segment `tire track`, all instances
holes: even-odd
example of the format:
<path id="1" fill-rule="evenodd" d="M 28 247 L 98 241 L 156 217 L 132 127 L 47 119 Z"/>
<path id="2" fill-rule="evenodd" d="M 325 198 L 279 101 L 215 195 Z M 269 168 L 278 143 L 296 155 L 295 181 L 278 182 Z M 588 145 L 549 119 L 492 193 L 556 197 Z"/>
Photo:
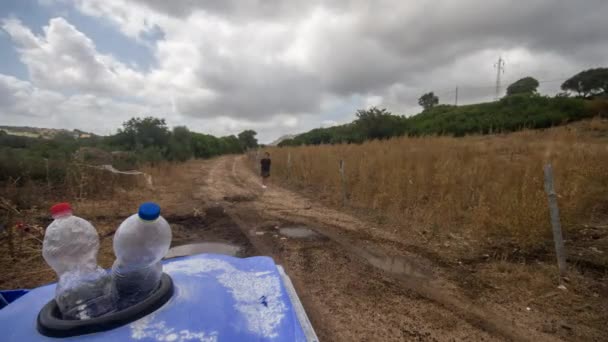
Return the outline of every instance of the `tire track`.
<path id="1" fill-rule="evenodd" d="M 358 321 L 356 328 L 344 323 L 345 316 L 354 321 L 357 315 L 362 315 L 375 323 L 373 329 L 377 330 L 383 327 L 395 333 L 384 336 L 382 340 L 488 340 L 499 339 L 521 341 L 556 341 L 554 337 L 527 328 L 514 320 L 508 322 L 504 312 L 499 314 L 470 302 L 454 285 L 442 279 L 440 269 L 428 260 L 412 254 L 405 255 L 394 247 L 386 249 L 369 243 L 380 244 L 380 240 L 393 241 L 393 237 L 378 232 L 374 237 L 368 233 L 369 225 L 350 216 L 318 205 L 287 190 L 272 185 L 268 190 L 263 190 L 253 172 L 246 167 L 244 157 L 230 157 L 216 159 L 209 175 L 208 184 L 213 188 L 210 192 L 223 199 L 246 194 L 251 201 L 225 203 L 227 212 L 246 234 L 254 227 L 258 229 L 268 222 L 284 221 L 302 224 L 313 228 L 329 238 L 329 243 L 306 249 L 306 243 L 247 234 L 256 249 L 282 263 L 292 277 L 315 326 L 319 325 L 322 337 L 332 340 L 353 339 L 347 329 L 365 332 L 366 321 Z M 354 300 L 363 306 L 370 300 L 377 304 L 374 309 L 353 306 L 338 315 L 341 320 L 328 319 L 327 315 L 337 315 L 336 311 L 328 310 L 328 305 Z M 332 291 L 331 287 L 348 288 L 356 281 L 360 282 L 359 291 L 351 291 L 346 298 Z M 331 293 L 333 303 L 321 303 L 308 293 Z M 310 271 L 323 274 L 324 281 L 311 281 Z M 396 330 L 386 322 L 400 322 L 408 329 Z M 431 316 L 432 320 L 422 322 L 417 318 L 420 314 Z M 379 293 L 374 288 L 386 288 L 386 283 L 390 283 L 389 290 Z M 375 315 L 383 315 L 387 320 L 373 321 Z M 333 274 L 341 274 L 339 279 Z"/>

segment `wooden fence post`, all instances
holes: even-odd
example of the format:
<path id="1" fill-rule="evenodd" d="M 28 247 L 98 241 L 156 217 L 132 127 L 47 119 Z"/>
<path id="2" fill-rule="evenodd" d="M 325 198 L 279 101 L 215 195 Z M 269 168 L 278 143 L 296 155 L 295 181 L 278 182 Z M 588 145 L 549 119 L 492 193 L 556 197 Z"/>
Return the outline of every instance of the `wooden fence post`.
<path id="1" fill-rule="evenodd" d="M 346 185 L 345 174 L 345 169 L 344 160 L 341 159 L 339 162 L 339 170 L 341 178 L 342 198 L 342 205 L 346 207 L 347 197 Z"/>
<path id="2" fill-rule="evenodd" d="M 566 264 L 566 259 L 561 227 L 559 215 L 559 211 L 557 201 L 557 195 L 554 188 L 553 170 L 551 164 L 546 164 L 544 168 L 544 173 L 545 181 L 544 185 L 548 198 L 553 235 L 560 276 L 560 284 L 562 277 L 565 277 L 567 265 Z"/>
<path id="3" fill-rule="evenodd" d="M 287 180 L 291 179 L 290 178 L 291 162 L 291 152 L 288 152 L 287 161 Z"/>
<path id="4" fill-rule="evenodd" d="M 5 217 L 6 218 L 5 223 L 5 227 L 3 228 L 7 231 L 8 237 L 8 244 L 9 254 L 12 260 L 15 260 L 16 254 L 15 256 L 14 235 L 15 235 L 14 228 L 15 228 L 14 221 L 14 216 L 20 216 L 21 212 L 7 200 L 1 197 L 0 198 L 0 208 L 4 209 L 7 213 Z"/>

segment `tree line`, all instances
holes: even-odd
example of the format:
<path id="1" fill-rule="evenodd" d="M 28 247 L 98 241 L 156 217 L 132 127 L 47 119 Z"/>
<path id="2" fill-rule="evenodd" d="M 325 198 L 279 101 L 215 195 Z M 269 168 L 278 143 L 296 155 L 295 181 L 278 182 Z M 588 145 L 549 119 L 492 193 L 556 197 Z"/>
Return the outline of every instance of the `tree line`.
<path id="1" fill-rule="evenodd" d="M 505 97 L 495 102 L 459 106 L 439 104 L 439 98 L 432 92 L 425 93 L 417 101 L 423 109 L 422 113 L 410 117 L 395 115 L 384 109 L 374 107 L 357 111 L 355 120 L 348 124 L 325 128 L 318 128 L 281 142 L 278 146 L 288 146 L 345 143 L 358 143 L 372 139 L 385 139 L 397 136 L 444 135 L 463 136 L 467 134 L 482 134 L 517 131 L 523 129 L 540 129 L 586 118 L 595 115 L 608 115 L 608 68 L 597 68 L 583 71 L 566 80 L 561 86 L 562 92 L 553 97 L 543 96 L 538 93 L 539 81 L 532 77 L 525 77 L 508 86 Z"/>
<path id="2" fill-rule="evenodd" d="M 36 138 L 12 135 L 0 130 L 0 181 L 48 180 L 54 182 L 59 181 L 65 177 L 67 165 L 74 160 L 77 151 L 86 149 L 89 154 L 85 156 L 84 161 L 88 158 L 94 159 L 96 154 L 119 155 L 121 160 L 115 161 L 121 169 L 137 168 L 143 164 L 156 163 L 164 160 L 171 161 L 183 161 L 193 158 L 208 158 L 224 154 L 241 153 L 247 149 L 257 147 L 256 131 L 246 130 L 236 135 L 220 137 L 190 131 L 185 125 L 168 129 L 165 119 L 152 117 L 136 117 L 125 122 L 116 134 L 108 136 L 92 136 L 88 138 L 76 138 L 67 132 L 57 134 L 51 138 Z"/>
<path id="3" fill-rule="evenodd" d="M 111 149 L 137 152 L 143 161 L 157 161 L 161 160 L 184 161 L 193 158 L 208 158 L 222 154 L 241 153 L 247 149 L 257 147 L 256 131 L 246 130 L 236 135 L 220 137 L 190 131 L 186 126 L 178 126 L 169 131 L 165 119 L 150 117 L 143 118 L 133 118 L 123 124 L 122 128 L 118 130 L 117 134 L 104 138 L 106 147 Z"/>

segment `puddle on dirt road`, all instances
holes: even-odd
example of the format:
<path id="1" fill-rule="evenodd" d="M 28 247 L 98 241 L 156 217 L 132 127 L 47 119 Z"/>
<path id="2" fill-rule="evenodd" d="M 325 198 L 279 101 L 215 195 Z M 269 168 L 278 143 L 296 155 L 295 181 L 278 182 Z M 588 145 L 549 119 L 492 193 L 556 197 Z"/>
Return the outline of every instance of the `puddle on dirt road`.
<path id="1" fill-rule="evenodd" d="M 242 257 L 250 257 L 258 254 L 248 238 L 239 227 L 226 213 L 223 207 L 214 203 L 209 206 L 198 208 L 193 215 L 173 215 L 164 218 L 170 223 L 172 230 L 172 246 L 167 257 L 173 257 L 177 256 L 201 253 L 208 253 L 221 254 Z"/>
<path id="2" fill-rule="evenodd" d="M 431 276 L 431 272 L 425 267 L 416 263 L 415 259 L 409 258 L 405 256 L 387 255 L 379 251 L 368 248 L 363 248 L 355 246 L 335 236 L 329 237 L 333 240 L 349 250 L 354 254 L 366 260 L 371 266 L 392 274 L 400 276 L 404 276 L 412 278 L 427 279 Z M 291 226 L 278 229 L 280 234 L 289 238 L 300 239 L 325 239 L 329 238 L 305 226 Z"/>
<path id="3" fill-rule="evenodd" d="M 374 267 L 395 275 L 404 276 L 421 279 L 428 279 L 431 277 L 431 273 L 427 268 L 417 264 L 414 260 L 403 256 L 385 255 L 361 248 L 351 247 L 351 250 L 357 255 L 363 258 Z"/>
<path id="4" fill-rule="evenodd" d="M 279 229 L 279 233 L 284 236 L 292 238 L 307 239 L 313 239 L 322 237 L 323 236 L 309 228 L 303 227 L 285 227 Z"/>
<path id="5" fill-rule="evenodd" d="M 169 250 L 165 257 L 166 259 L 171 258 L 196 254 L 207 253 L 216 254 L 220 254 L 232 256 L 237 256 L 241 249 L 241 247 L 234 245 L 226 243 L 216 242 L 204 242 L 202 243 L 196 243 L 183 245 L 174 247 Z"/>
<path id="6" fill-rule="evenodd" d="M 236 202 L 247 202 L 255 200 L 255 196 L 251 195 L 235 195 L 231 196 L 226 196 L 222 198 L 226 201 L 235 203 Z"/>

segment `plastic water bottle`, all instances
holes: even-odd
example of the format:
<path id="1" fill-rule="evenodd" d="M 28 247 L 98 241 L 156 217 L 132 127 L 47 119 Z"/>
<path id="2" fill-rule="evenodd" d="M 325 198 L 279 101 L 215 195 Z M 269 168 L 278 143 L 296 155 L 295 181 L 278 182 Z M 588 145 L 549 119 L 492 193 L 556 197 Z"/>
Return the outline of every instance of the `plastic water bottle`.
<path id="1" fill-rule="evenodd" d="M 166 220 L 160 215 L 160 208 L 157 204 L 149 202 L 141 205 L 137 214 L 132 215 L 122 222 L 114 236 L 113 244 L 116 260 L 112 268 L 112 296 L 116 307 L 120 310 L 142 301 L 158 288 L 162 272 L 162 266 L 160 262 L 167 252 L 170 246 L 172 236 L 170 227 Z"/>
<path id="2" fill-rule="evenodd" d="M 91 223 L 79 217 L 72 215 L 72 210 L 69 203 L 60 203 L 53 206 L 51 210 L 54 221 L 47 227 L 43 243 L 43 257 L 50 267 L 57 273 L 59 280 L 56 287 L 55 299 L 64 319 L 79 320 L 101 316 L 113 310 L 113 304 L 111 298 L 111 278 L 109 274 L 97 265 L 97 255 L 99 248 L 99 242 L 98 233 Z"/>

